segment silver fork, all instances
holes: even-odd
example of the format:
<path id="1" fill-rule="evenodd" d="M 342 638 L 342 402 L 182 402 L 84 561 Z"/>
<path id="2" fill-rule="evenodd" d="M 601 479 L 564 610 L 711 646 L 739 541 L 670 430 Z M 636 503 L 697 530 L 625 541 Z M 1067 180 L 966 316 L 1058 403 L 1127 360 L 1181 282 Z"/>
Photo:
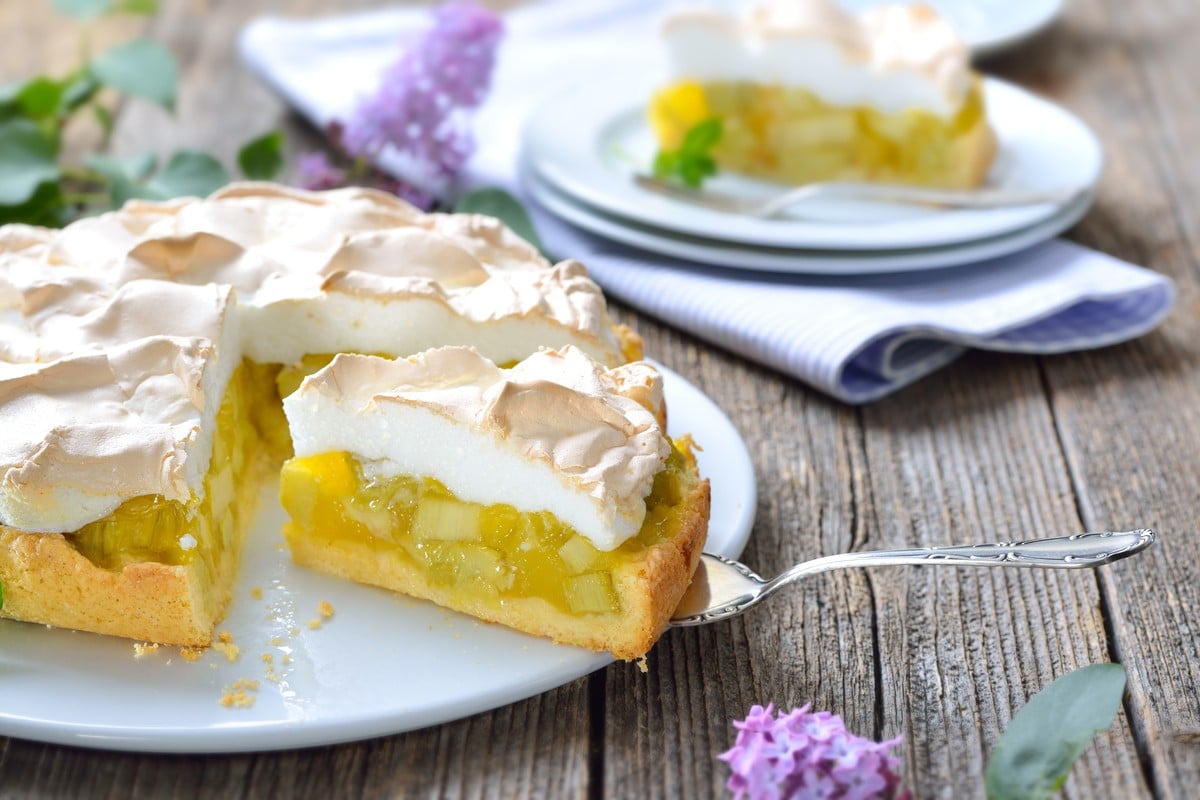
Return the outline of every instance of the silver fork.
<path id="1" fill-rule="evenodd" d="M 1157 537 L 1152 529 L 1139 529 L 1134 531 L 1085 533 L 1062 537 L 1003 543 L 856 552 L 823 557 L 796 565 L 770 580 L 763 579 L 743 564 L 720 556 L 704 553 L 692 582 L 669 623 L 672 627 L 694 626 L 739 615 L 758 604 L 781 588 L 808 576 L 841 568 L 907 565 L 1002 566 L 1081 569 L 1094 567 L 1136 554 L 1153 544 Z"/>
<path id="2" fill-rule="evenodd" d="M 765 218 L 777 216 L 795 205 L 819 198 L 854 199 L 942 208 L 997 208 L 1045 203 L 1066 204 L 1086 193 L 1086 187 L 1072 187 L 1050 190 L 973 189 L 969 190 L 940 189 L 891 184 L 832 182 L 807 184 L 767 198 L 747 198 L 709 189 L 697 189 L 644 174 L 634 174 L 634 182 L 641 188 L 691 204 L 738 215 Z"/>

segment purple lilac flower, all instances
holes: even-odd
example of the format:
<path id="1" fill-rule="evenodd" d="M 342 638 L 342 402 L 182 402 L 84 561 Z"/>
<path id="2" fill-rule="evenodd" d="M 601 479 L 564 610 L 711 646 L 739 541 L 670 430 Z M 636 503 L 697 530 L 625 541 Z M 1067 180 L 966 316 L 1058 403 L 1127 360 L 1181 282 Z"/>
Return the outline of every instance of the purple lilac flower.
<path id="1" fill-rule="evenodd" d="M 907 797 L 907 792 L 898 794 L 900 761 L 888 751 L 900 743 L 901 737 L 879 743 L 848 733 L 841 718 L 828 712 L 809 713 L 809 704 L 776 719 L 774 705 L 764 707 L 755 705 L 744 720 L 732 723 L 739 731 L 734 748 L 717 756 L 729 764 L 732 774 L 727 784 L 738 800 L 824 800 L 828 798 L 847 800 L 885 800 Z"/>
<path id="2" fill-rule="evenodd" d="M 326 153 L 319 151 L 301 155 L 297 158 L 297 167 L 299 175 L 299 183 L 304 189 L 317 190 L 330 189 L 342 185 L 346 178 L 345 171 L 336 167 L 330 162 Z"/>
<path id="3" fill-rule="evenodd" d="M 412 158 L 435 182 L 455 176 L 475 149 L 468 123 L 470 111 L 481 104 L 487 93 L 504 25 L 496 14 L 464 0 L 454 0 L 435 9 L 433 26 L 405 49 L 401 57 L 386 69 L 376 94 L 362 100 L 345 126 L 343 144 L 349 155 L 371 159 L 390 146 Z"/>

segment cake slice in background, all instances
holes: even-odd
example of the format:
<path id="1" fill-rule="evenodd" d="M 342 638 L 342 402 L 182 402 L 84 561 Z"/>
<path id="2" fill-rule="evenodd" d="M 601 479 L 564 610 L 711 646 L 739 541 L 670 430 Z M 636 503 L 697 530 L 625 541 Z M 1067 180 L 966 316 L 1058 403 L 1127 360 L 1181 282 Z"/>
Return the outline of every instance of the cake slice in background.
<path id="1" fill-rule="evenodd" d="M 874 7 L 856 16 L 838 7 L 832 0 L 769 0 L 756 4 L 742 18 L 701 8 L 680 10 L 668 17 L 662 28 L 669 65 L 669 82 L 654 94 L 649 107 L 649 119 L 663 151 L 677 149 L 692 126 L 714 117 L 722 121 L 722 136 L 713 153 L 720 168 L 778 182 L 799 184 L 833 180 L 872 181 L 966 188 L 984 183 L 996 152 L 996 138 L 987 121 L 980 78 L 970 71 L 968 49 L 947 23 L 925 4 Z"/>

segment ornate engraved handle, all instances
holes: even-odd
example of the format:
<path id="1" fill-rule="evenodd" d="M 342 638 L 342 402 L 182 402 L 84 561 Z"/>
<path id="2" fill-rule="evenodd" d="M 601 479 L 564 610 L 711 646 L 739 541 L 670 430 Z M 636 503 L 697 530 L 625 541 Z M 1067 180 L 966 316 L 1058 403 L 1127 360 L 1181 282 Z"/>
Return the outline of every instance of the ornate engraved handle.
<path id="1" fill-rule="evenodd" d="M 1132 555 L 1152 545 L 1157 536 L 1150 528 L 1132 531 L 1084 533 L 1063 537 L 1024 541 L 973 545 L 858 552 L 824 557 L 798 565 L 767 582 L 763 589 L 767 594 L 802 577 L 839 568 L 854 566 L 859 567 L 932 564 L 970 566 L 1007 566 L 1053 568 L 1091 568 Z"/>

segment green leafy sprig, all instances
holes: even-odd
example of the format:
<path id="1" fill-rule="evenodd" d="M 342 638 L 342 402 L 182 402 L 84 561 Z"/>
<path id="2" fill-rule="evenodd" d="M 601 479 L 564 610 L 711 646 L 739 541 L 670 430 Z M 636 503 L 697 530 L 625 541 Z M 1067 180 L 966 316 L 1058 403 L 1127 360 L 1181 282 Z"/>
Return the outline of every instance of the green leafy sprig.
<path id="1" fill-rule="evenodd" d="M 705 179 L 715 175 L 717 171 L 717 165 L 712 152 L 723 136 L 723 124 L 719 117 L 710 117 L 696 124 L 688 130 L 678 148 L 674 150 L 659 150 L 652 165 L 655 177 L 662 179 L 677 179 L 690 187 L 699 188 Z"/>
<path id="2" fill-rule="evenodd" d="M 63 225 L 83 212 L 119 205 L 132 198 L 165 199 L 182 195 L 206 195 L 230 181 L 230 174 L 221 163 L 206 153 L 181 149 L 162 163 L 150 153 L 121 159 L 97 154 L 86 156 L 82 165 L 64 164 L 62 150 L 63 130 L 77 115 L 89 112 L 101 129 L 103 150 L 113 131 L 113 114 L 99 96 L 103 89 L 152 102 L 173 113 L 176 104 L 179 67 L 169 50 L 144 37 L 115 46 L 92 58 L 88 53 L 89 26 L 100 17 L 123 13 L 147 15 L 157 11 L 157 0 L 52 0 L 55 8 L 78 19 L 83 28 L 83 63 L 64 77 L 41 75 L 0 88 L 0 224 L 15 222 L 51 226 Z M 274 133 L 257 138 L 241 149 L 238 158 L 242 174 L 255 179 L 270 179 L 282 166 L 280 134 Z"/>
<path id="3" fill-rule="evenodd" d="M 1030 699 L 1013 718 L 992 754 L 985 775 L 987 800 L 1045 800 L 1062 788 L 1075 762 L 1090 744 L 1096 734 L 1109 728 L 1114 721 L 1123 696 L 1126 680 L 1124 669 L 1118 664 L 1096 664 L 1073 671 L 1054 681 Z"/>

